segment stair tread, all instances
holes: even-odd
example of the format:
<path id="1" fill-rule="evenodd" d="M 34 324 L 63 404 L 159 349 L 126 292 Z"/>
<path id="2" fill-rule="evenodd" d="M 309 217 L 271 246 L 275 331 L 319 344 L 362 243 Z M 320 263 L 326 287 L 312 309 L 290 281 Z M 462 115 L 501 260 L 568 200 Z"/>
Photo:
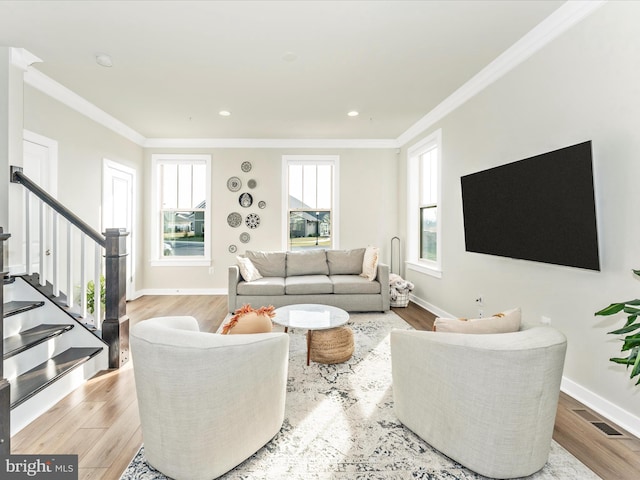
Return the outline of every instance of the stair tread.
<path id="1" fill-rule="evenodd" d="M 14 408 L 44 389 L 44 388 L 76 367 L 84 363 L 102 351 L 101 347 L 74 347 L 66 350 L 28 371 L 11 380 L 11 408 Z"/>
<path id="2" fill-rule="evenodd" d="M 37 326 L 8 337 L 4 339 L 4 352 L 3 359 L 6 359 L 42 342 L 59 335 L 73 328 L 73 324 L 41 324 Z"/>
<path id="3" fill-rule="evenodd" d="M 44 306 L 44 301 L 10 301 L 5 303 L 4 304 L 4 318 L 20 313 L 37 308 Z"/>

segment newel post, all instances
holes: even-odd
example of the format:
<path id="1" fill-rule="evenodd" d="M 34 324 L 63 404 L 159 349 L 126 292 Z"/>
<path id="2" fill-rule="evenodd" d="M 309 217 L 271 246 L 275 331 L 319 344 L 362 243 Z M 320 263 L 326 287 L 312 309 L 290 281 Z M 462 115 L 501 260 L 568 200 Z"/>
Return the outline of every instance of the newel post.
<path id="1" fill-rule="evenodd" d="M 2 358 L 4 355 L 4 348 L 2 342 L 0 341 L 0 455 L 7 455 L 11 453 L 10 443 L 11 439 L 10 432 L 10 384 L 4 376 L 3 363 Z M 4 298 L 3 294 L 4 288 L 4 280 L 6 273 L 4 270 L 4 243 L 11 235 L 3 233 L 2 227 L 0 227 L 0 280 L 3 284 L 0 284 L 0 340 L 3 338 L 3 327 L 4 311 L 3 304 Z"/>
<path id="2" fill-rule="evenodd" d="M 129 319 L 126 313 L 126 281 L 127 277 L 126 266 L 127 249 L 126 244 L 126 237 L 130 234 L 124 229 L 108 228 L 104 234 L 105 238 L 105 318 L 102 324 L 102 338 L 109 346 L 109 368 L 118 368 L 126 363 L 129 358 Z"/>

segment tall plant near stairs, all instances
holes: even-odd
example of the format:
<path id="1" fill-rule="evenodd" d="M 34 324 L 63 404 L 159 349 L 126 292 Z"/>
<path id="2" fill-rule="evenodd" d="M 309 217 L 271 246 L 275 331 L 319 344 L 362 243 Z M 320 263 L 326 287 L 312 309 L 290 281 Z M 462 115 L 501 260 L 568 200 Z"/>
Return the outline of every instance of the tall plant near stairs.
<path id="1" fill-rule="evenodd" d="M 640 299 L 636 299 L 618 303 L 614 303 L 603 309 L 595 313 L 595 315 L 607 316 L 616 314 L 622 312 L 627 314 L 627 319 L 623 327 L 607 333 L 615 335 L 624 335 L 621 352 L 628 352 L 628 357 L 618 357 L 610 358 L 610 361 L 627 366 L 627 368 L 631 367 L 630 378 L 639 377 L 635 385 L 640 385 L 640 321 L 638 320 L 640 313 Z M 640 270 L 632 270 L 636 276 L 640 276 Z"/>

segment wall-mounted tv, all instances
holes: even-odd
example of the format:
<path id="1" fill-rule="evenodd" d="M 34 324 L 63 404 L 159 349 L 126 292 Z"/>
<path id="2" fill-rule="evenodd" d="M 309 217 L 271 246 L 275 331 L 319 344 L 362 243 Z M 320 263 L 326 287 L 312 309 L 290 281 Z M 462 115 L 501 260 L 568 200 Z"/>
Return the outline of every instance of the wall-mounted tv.
<path id="1" fill-rule="evenodd" d="M 467 251 L 600 271 L 593 176 L 591 141 L 585 142 L 461 177 L 465 242 Z"/>

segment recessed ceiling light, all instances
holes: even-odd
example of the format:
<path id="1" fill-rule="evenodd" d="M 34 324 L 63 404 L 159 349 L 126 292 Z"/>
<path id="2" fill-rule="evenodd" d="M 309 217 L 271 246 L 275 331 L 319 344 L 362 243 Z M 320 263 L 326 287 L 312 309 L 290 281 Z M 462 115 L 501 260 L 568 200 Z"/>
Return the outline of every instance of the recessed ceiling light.
<path id="1" fill-rule="evenodd" d="M 298 57 L 296 53 L 290 51 L 283 53 L 282 59 L 287 62 L 294 62 Z"/>
<path id="2" fill-rule="evenodd" d="M 347 115 L 351 117 L 355 117 L 359 115 L 359 112 L 354 110 L 347 112 Z"/>
<path id="3" fill-rule="evenodd" d="M 220 112 L 219 110 L 219 115 L 222 116 L 227 117 L 231 115 L 231 112 L 227 110 L 221 110 Z"/>
<path id="4" fill-rule="evenodd" d="M 105 67 L 112 67 L 113 63 L 111 57 L 107 54 L 103 53 L 99 53 L 98 55 L 97 53 L 95 58 L 98 65 Z"/>

